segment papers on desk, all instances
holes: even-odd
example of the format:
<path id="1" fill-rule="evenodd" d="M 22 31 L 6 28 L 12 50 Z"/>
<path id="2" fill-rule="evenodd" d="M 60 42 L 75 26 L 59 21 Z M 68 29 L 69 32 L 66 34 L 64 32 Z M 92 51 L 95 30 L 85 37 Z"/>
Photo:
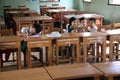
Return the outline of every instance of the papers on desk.
<path id="1" fill-rule="evenodd" d="M 47 37 L 53 37 L 51 38 L 57 37 L 61 37 L 62 35 L 58 32 L 53 32 L 50 34 L 46 34 Z"/>
<path id="2" fill-rule="evenodd" d="M 33 35 L 29 36 L 30 38 L 39 37 L 41 36 L 38 34 Z"/>

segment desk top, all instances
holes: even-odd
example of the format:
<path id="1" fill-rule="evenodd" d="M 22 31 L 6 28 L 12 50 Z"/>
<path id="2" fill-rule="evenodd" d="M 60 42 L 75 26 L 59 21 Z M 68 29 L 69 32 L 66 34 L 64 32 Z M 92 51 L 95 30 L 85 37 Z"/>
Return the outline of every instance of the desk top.
<path id="1" fill-rule="evenodd" d="M 48 8 L 52 9 L 59 8 L 65 8 L 65 6 L 50 6 L 46 7 L 39 7 L 42 8 Z"/>
<path id="2" fill-rule="evenodd" d="M 15 80 L 52 80 L 48 74 L 44 69 L 45 68 L 37 68 L 33 69 L 29 69 L 23 70 L 12 71 L 4 72 L 0 72 L 0 80 L 10 80 L 8 79 Z"/>
<path id="3" fill-rule="evenodd" d="M 95 37 L 106 36 L 108 35 L 108 33 L 100 32 L 99 32 L 81 32 L 83 33 L 79 33 L 80 37 L 93 37 L 91 36 Z"/>
<path id="4" fill-rule="evenodd" d="M 50 20 L 48 19 L 52 20 L 52 17 L 46 16 L 36 16 L 32 17 L 34 16 L 31 16 L 27 17 L 14 17 L 15 21 L 22 20 Z"/>
<path id="5" fill-rule="evenodd" d="M 21 37 L 17 36 L 4 36 L 0 37 L 0 43 L 7 42 L 12 42 L 21 41 Z"/>
<path id="6" fill-rule="evenodd" d="M 60 34 L 63 36 L 60 38 L 75 38 L 78 37 L 76 38 L 80 37 L 79 34 L 80 33 L 75 33 L 77 32 L 73 33 L 64 33 Z"/>
<path id="7" fill-rule="evenodd" d="M 80 78 L 89 77 L 100 76 L 103 74 L 101 72 L 92 66 L 88 63 L 85 63 L 81 64 L 74 64 L 66 65 L 52 66 L 46 67 L 46 68 L 48 72 L 53 78 L 53 79 L 58 80 L 56 79 L 62 80 L 71 79 Z"/>
<path id="8" fill-rule="evenodd" d="M 11 7 L 7 8 L 9 7 L 3 9 L 8 10 L 29 10 L 29 8 L 25 7 L 17 7 L 15 8 Z"/>
<path id="9" fill-rule="evenodd" d="M 52 40 L 54 38 L 49 38 L 45 35 L 41 35 L 38 37 L 30 37 L 25 40 L 30 41 L 43 41 L 48 40 Z"/>
<path id="10" fill-rule="evenodd" d="M 50 13 L 57 12 L 77 12 L 77 10 L 73 9 L 49 9 L 46 11 Z"/>
<path id="11" fill-rule="evenodd" d="M 30 13 L 38 13 L 35 11 L 27 10 L 29 11 L 6 11 L 6 13 L 14 14 L 23 13 L 23 14 Z"/>
<path id="12" fill-rule="evenodd" d="M 105 74 L 106 77 L 111 76 L 120 76 L 120 61 L 114 61 L 112 62 L 108 62 L 98 63 L 94 63 L 93 66 L 94 66 Z"/>
<path id="13" fill-rule="evenodd" d="M 105 31 L 103 32 L 110 34 L 108 35 L 113 35 L 120 34 L 120 29 L 114 29 Z"/>
<path id="14" fill-rule="evenodd" d="M 89 18 L 94 17 L 95 18 L 99 18 L 104 17 L 104 16 L 97 14 L 77 14 L 79 15 L 75 14 L 77 15 L 73 14 L 69 14 L 71 15 L 64 15 L 64 17 L 68 19 L 72 17 L 81 18 L 82 17 Z"/>

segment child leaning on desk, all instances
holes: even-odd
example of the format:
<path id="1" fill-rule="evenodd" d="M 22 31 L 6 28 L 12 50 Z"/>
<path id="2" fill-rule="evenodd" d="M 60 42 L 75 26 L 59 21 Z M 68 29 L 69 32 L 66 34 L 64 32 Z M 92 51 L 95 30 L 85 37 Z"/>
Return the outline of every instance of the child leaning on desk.
<path id="1" fill-rule="evenodd" d="M 40 25 L 40 23 L 39 25 L 36 21 L 30 28 L 27 32 L 28 35 L 27 36 L 35 35 L 41 33 L 42 29 L 42 27 Z M 24 40 L 22 40 L 21 43 L 21 50 L 24 54 L 24 57 L 26 52 L 27 46 L 27 42 Z M 35 60 L 37 59 L 37 57 L 33 55 L 30 56 Z M 24 58 L 24 60 L 25 60 L 25 59 Z"/>

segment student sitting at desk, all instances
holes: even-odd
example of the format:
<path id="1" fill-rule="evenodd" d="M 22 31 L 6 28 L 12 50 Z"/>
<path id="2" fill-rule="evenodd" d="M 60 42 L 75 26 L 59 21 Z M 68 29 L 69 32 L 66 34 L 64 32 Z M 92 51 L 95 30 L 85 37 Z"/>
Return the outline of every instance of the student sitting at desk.
<path id="1" fill-rule="evenodd" d="M 91 32 L 97 32 L 98 27 L 97 27 L 95 23 L 96 23 L 96 19 L 94 18 L 90 18 L 88 24 L 88 31 Z"/>
<path id="2" fill-rule="evenodd" d="M 78 23 L 76 18 L 75 17 L 71 17 L 69 20 L 69 24 L 66 25 L 66 28 L 67 32 L 76 32 L 78 31 L 74 29 L 77 27 L 78 27 Z"/>
<path id="3" fill-rule="evenodd" d="M 79 18 L 79 27 L 86 27 L 87 25 L 87 21 L 84 17 L 80 17 L 82 18 Z"/>
<path id="4" fill-rule="evenodd" d="M 98 27 L 97 27 L 95 23 L 96 23 L 96 19 L 94 18 L 90 18 L 88 24 L 88 31 L 91 32 L 97 32 Z M 94 52 L 95 44 L 90 44 L 88 47 L 88 51 L 93 54 L 94 54 Z"/>
<path id="5" fill-rule="evenodd" d="M 28 32 L 28 36 L 39 34 L 42 30 L 41 25 L 40 27 L 40 23 L 39 25 L 36 21 L 32 26 Z M 23 40 L 22 42 L 21 40 L 21 50 L 24 54 L 24 57 L 26 52 L 27 46 L 27 42 Z M 35 60 L 37 59 L 37 57 L 33 55 L 30 56 Z M 26 65 L 26 60 L 25 63 Z M 25 60 L 25 59 L 24 58 L 24 60 Z"/>
<path id="6" fill-rule="evenodd" d="M 41 24 L 39 24 L 36 22 L 35 22 L 30 29 L 29 34 L 29 35 L 33 35 L 38 34 L 42 31 L 42 27 L 39 25 Z"/>
<path id="7" fill-rule="evenodd" d="M 87 26 L 87 21 L 84 17 L 80 17 L 82 18 L 79 18 L 78 23 L 78 27 L 79 31 L 78 29 L 79 32 L 84 32 L 88 31 Z"/>
<path id="8" fill-rule="evenodd" d="M 69 22 L 66 26 L 66 30 L 68 31 L 65 31 L 69 33 L 74 32 L 78 32 L 76 29 L 77 26 L 78 28 L 78 22 L 76 18 L 75 17 L 71 17 L 69 20 Z M 72 45 L 71 46 L 69 43 L 67 47 L 70 54 L 69 54 L 71 57 L 72 53 L 71 54 L 72 50 L 71 48 L 73 47 L 71 47 Z M 64 53 L 66 54 L 66 49 L 64 49 Z"/>

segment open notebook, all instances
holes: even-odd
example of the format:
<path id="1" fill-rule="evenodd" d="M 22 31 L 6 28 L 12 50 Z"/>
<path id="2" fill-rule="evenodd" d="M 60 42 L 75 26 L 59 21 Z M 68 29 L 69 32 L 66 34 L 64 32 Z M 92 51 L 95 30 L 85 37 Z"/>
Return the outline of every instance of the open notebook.
<path id="1" fill-rule="evenodd" d="M 46 34 L 47 37 L 61 37 L 62 35 L 58 32 L 53 32 L 50 34 Z"/>
<path id="2" fill-rule="evenodd" d="M 28 36 L 31 38 L 37 37 L 40 37 L 40 35 L 38 34 L 35 34 L 33 35 Z"/>
<path id="3" fill-rule="evenodd" d="M 28 33 L 29 31 L 29 27 L 22 27 L 21 32 L 22 33 Z"/>

